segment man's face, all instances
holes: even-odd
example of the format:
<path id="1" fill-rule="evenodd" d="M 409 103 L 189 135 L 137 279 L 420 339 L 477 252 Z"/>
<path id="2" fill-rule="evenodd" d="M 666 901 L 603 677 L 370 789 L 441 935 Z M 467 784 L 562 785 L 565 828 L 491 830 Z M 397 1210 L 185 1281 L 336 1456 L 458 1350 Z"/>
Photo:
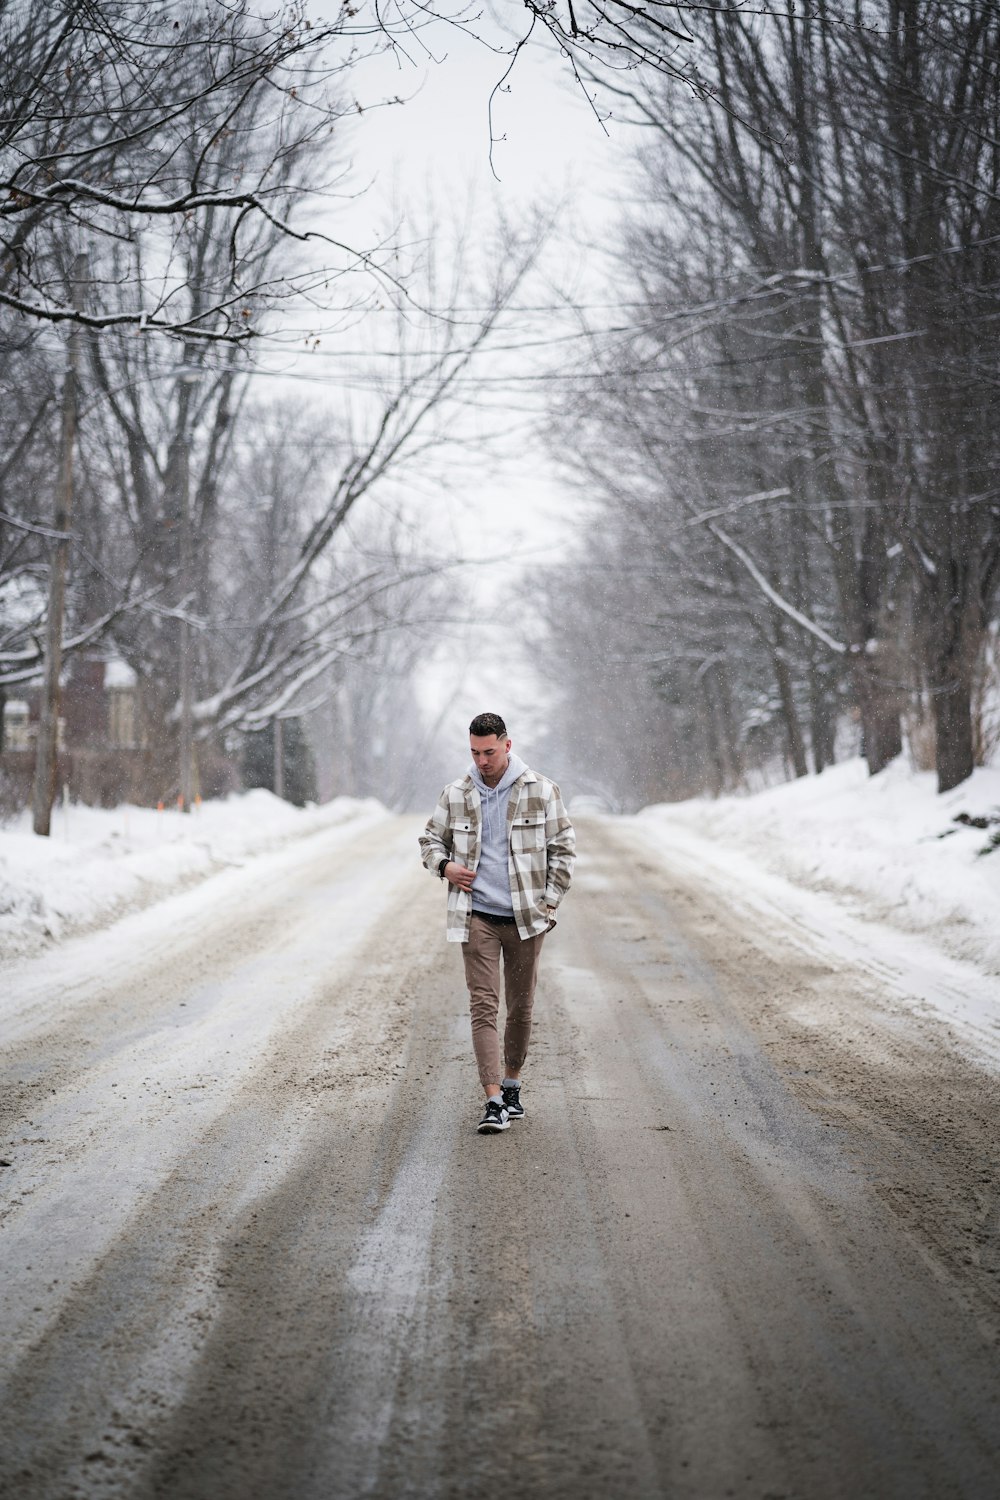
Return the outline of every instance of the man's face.
<path id="1" fill-rule="evenodd" d="M 470 739 L 470 746 L 475 764 L 484 782 L 489 786 L 496 786 L 507 769 L 512 742 L 509 738 L 500 738 L 495 735 L 485 736 L 472 735 Z"/>

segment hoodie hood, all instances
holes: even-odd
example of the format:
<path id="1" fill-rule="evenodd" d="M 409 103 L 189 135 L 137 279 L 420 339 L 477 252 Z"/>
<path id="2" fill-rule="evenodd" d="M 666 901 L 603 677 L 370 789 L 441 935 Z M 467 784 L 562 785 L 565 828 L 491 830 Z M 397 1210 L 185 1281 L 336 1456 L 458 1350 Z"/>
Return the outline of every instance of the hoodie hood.
<path id="1" fill-rule="evenodd" d="M 483 779 L 474 762 L 469 769 L 469 775 L 482 796 L 495 797 L 504 792 L 509 792 L 510 788 L 518 778 L 528 767 L 517 755 L 512 752 L 509 758 L 508 767 L 500 781 L 495 787 L 489 787 Z"/>
<path id="2" fill-rule="evenodd" d="M 488 787 L 474 763 L 470 769 L 470 776 L 480 795 L 482 809 L 484 850 L 488 861 L 493 857 L 499 858 L 500 847 L 506 848 L 506 827 L 507 805 L 512 786 L 527 768 L 524 762 L 512 753 L 504 775 L 495 787 Z M 505 852 L 502 863 L 506 864 Z"/>

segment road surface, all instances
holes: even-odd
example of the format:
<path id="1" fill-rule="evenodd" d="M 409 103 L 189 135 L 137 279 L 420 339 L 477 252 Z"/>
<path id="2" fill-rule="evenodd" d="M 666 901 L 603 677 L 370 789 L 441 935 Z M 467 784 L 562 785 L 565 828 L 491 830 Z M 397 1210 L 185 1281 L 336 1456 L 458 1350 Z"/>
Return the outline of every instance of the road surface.
<path id="1" fill-rule="evenodd" d="M 813 951 L 778 913 L 768 922 L 692 867 L 658 859 L 612 819 L 584 823 L 577 882 L 546 945 L 524 1095 L 527 1117 L 501 1136 L 481 1137 L 459 953 L 443 941 L 443 891 L 417 864 L 415 819 L 324 832 L 6 973 L 2 1117 L 1 1494 L 27 1500 L 128 1496 L 167 1500 L 323 1500 L 516 1494 L 524 1500 L 865 1500 L 992 1500 L 1000 1490 L 1000 1209 L 996 1074 L 955 1052 L 941 1023 L 908 1009 L 876 973 Z"/>

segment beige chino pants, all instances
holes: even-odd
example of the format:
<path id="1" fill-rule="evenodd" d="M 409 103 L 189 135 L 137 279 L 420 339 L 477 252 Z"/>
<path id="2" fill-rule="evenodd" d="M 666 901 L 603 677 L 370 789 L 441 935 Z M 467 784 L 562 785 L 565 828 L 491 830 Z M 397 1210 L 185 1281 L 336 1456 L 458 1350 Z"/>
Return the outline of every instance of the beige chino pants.
<path id="1" fill-rule="evenodd" d="M 469 990 L 473 1045 L 481 1082 L 484 1087 L 501 1084 L 503 1078 L 498 1030 L 501 954 L 503 959 L 504 989 L 506 1012 L 503 1059 L 507 1073 L 519 1073 L 526 1058 L 531 1029 L 532 1008 L 541 948 L 545 933 L 522 941 L 515 924 L 494 924 L 472 914 L 469 940 L 462 944 L 467 986 Z"/>

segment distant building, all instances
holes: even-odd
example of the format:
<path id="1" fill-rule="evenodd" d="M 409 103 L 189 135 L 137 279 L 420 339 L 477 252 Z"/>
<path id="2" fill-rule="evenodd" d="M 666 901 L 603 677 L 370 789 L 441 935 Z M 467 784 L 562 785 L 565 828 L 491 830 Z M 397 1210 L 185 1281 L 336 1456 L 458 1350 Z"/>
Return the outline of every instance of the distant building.
<path id="1" fill-rule="evenodd" d="M 28 701 L 21 699 L 10 699 L 3 704 L 3 730 L 0 742 L 3 748 L 12 752 L 29 750 L 33 744 L 33 736 L 30 731 L 29 722 L 30 714 Z"/>
<path id="2" fill-rule="evenodd" d="M 142 730 L 138 699 L 138 680 L 134 671 L 120 659 L 103 660 L 95 657 L 74 657 L 63 677 L 59 726 L 59 750 L 84 750 L 139 749 L 146 743 Z M 29 685 L 21 698 L 7 700 L 3 708 L 3 749 L 10 752 L 33 750 L 37 734 L 41 696 L 41 685 Z"/>
<path id="3" fill-rule="evenodd" d="M 63 675 L 58 736 L 57 786 L 67 790 L 71 801 L 110 807 L 126 801 L 154 806 L 160 801 L 173 805 L 179 791 L 178 754 L 175 726 L 156 718 L 155 685 L 144 684 L 131 667 L 119 658 L 94 655 L 73 654 Z M 3 705 L 3 737 L 0 758 L 0 814 L 31 804 L 42 689 L 40 682 L 25 687 Z M 203 797 L 224 796 L 241 784 L 239 758 L 209 743 L 195 744 L 195 790 Z M 288 771 L 294 758 L 290 738 Z"/>
<path id="4" fill-rule="evenodd" d="M 150 757 L 142 720 L 138 680 L 134 671 L 120 659 L 77 655 L 70 660 L 63 675 L 58 726 L 59 780 L 76 800 L 107 805 L 124 796 L 139 798 L 152 796 L 149 787 Z M 30 797 L 41 703 L 42 689 L 40 683 L 23 687 L 20 696 L 3 702 L 2 765 L 7 787 L 16 786 L 15 802 L 23 805 Z"/>
<path id="5" fill-rule="evenodd" d="M 105 665 L 104 688 L 106 700 L 108 741 L 111 746 L 130 749 L 140 748 L 144 741 L 141 732 L 138 708 L 138 679 L 132 668 L 122 661 L 115 659 Z"/>

